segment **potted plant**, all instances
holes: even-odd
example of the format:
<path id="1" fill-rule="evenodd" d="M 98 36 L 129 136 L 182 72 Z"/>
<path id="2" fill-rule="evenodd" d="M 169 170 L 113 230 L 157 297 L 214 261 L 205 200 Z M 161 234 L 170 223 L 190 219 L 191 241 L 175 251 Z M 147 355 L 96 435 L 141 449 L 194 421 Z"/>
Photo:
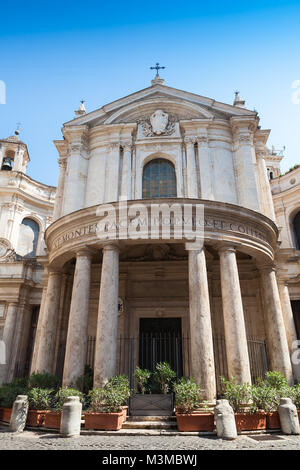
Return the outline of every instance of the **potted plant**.
<path id="1" fill-rule="evenodd" d="M 84 414 L 85 418 L 85 429 L 90 429 L 109 430 L 116 431 L 121 429 L 124 419 L 124 405 L 130 394 L 130 390 L 129 388 L 122 379 L 116 379 L 109 382 L 102 388 L 93 388 L 89 393 L 89 401 L 90 399 L 89 411 Z"/>
<path id="2" fill-rule="evenodd" d="M 171 392 L 172 383 L 176 377 L 176 373 L 171 368 L 167 362 L 161 362 L 156 365 L 155 373 L 151 373 L 150 371 L 137 368 L 135 372 L 135 379 L 137 384 L 137 388 L 142 393 L 135 393 L 130 398 L 130 414 L 138 416 L 170 416 L 173 412 L 173 395 Z M 149 385 L 152 380 L 152 386 L 150 389 Z M 155 393 L 152 393 L 153 389 Z"/>
<path id="3" fill-rule="evenodd" d="M 248 404 L 251 400 L 251 387 L 248 383 L 240 384 L 236 383 L 235 377 L 231 380 L 227 380 L 223 377 L 221 377 L 222 393 L 223 397 L 228 400 L 235 413 L 235 419 L 238 432 L 245 431 L 250 431 L 266 429 L 266 413 L 263 411 L 256 411 Z"/>
<path id="4" fill-rule="evenodd" d="M 47 372 L 39 372 L 31 375 L 28 380 L 28 388 L 50 389 L 57 390 L 59 386 L 59 378 L 56 376 Z"/>
<path id="5" fill-rule="evenodd" d="M 123 418 L 124 422 L 127 418 L 128 406 L 128 401 L 130 394 L 130 389 L 128 377 L 124 375 L 118 375 L 114 377 L 113 377 L 109 380 L 108 384 L 113 387 L 117 387 L 122 391 L 124 398 L 122 406 L 123 414 Z"/>
<path id="6" fill-rule="evenodd" d="M 1 416 L 1 420 L 4 422 L 9 423 L 10 421 L 13 404 L 15 400 L 18 395 L 27 395 L 27 380 L 23 379 L 15 378 L 12 382 L 7 384 L 3 384 L 0 388 L 0 396 Z"/>
<path id="7" fill-rule="evenodd" d="M 300 423 L 300 384 L 298 384 L 293 387 L 292 397 L 291 397 L 297 409 L 299 421 Z"/>
<path id="8" fill-rule="evenodd" d="M 32 426 L 34 427 L 43 426 L 45 421 L 45 415 L 50 412 L 50 410 L 53 398 L 53 394 L 54 390 L 50 389 L 36 388 L 30 388 L 28 392 L 29 408 L 26 422 L 27 426 Z"/>
<path id="9" fill-rule="evenodd" d="M 265 375 L 265 380 L 258 380 L 258 385 L 266 390 L 269 395 L 269 403 L 266 404 L 267 429 L 279 429 L 281 428 L 278 411 L 277 410 L 280 403 L 280 397 L 290 397 L 292 393 L 292 388 L 288 386 L 288 384 L 284 376 L 281 372 L 277 371 L 268 371 Z"/>
<path id="10" fill-rule="evenodd" d="M 53 403 L 54 404 L 53 408 L 47 413 L 45 415 L 44 427 L 49 428 L 56 429 L 60 429 L 61 414 L 64 402 L 68 397 L 73 396 L 79 396 L 81 403 L 84 403 L 84 397 L 83 393 L 74 388 L 68 387 L 63 387 L 58 390 L 54 396 Z"/>
<path id="11" fill-rule="evenodd" d="M 182 378 L 174 385 L 176 412 L 177 427 L 179 431 L 214 431 L 214 417 L 213 413 L 209 413 L 198 409 L 201 405 L 202 393 L 200 386 L 196 384 L 192 378 L 188 379 Z"/>

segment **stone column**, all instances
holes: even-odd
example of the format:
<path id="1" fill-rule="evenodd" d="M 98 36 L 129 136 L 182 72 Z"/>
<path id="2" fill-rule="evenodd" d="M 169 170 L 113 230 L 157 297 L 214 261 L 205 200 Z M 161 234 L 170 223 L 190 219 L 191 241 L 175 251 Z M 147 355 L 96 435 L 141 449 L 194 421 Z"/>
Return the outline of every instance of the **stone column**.
<path id="1" fill-rule="evenodd" d="M 37 330 L 39 329 L 39 323 L 41 320 L 40 335 L 38 340 L 39 344 L 37 349 L 36 362 L 33 372 L 41 372 L 45 371 L 51 373 L 54 371 L 54 363 L 56 339 L 56 329 L 58 317 L 60 300 L 61 280 L 61 272 L 51 271 L 50 270 L 48 279 L 47 290 L 42 316 L 39 320 Z"/>
<path id="2" fill-rule="evenodd" d="M 2 340 L 5 346 L 5 364 L 0 364 L 0 385 L 6 382 L 8 377 L 8 373 L 11 362 L 11 353 L 14 346 L 14 342 L 13 342 L 16 323 L 16 319 L 18 310 L 18 302 L 12 302 L 8 304 L 5 322 L 4 327 Z"/>
<path id="3" fill-rule="evenodd" d="M 123 200 L 129 200 L 132 198 L 131 189 L 131 166 L 132 168 L 131 161 L 131 143 L 127 143 L 123 145 L 123 165 L 122 169 L 121 190 L 121 195 L 120 199 Z"/>
<path id="4" fill-rule="evenodd" d="M 106 160 L 106 164 L 107 166 L 106 171 L 108 184 L 106 185 L 105 194 L 105 202 L 114 202 L 118 201 L 119 189 L 119 178 L 120 156 L 120 142 L 113 142 L 109 144 L 108 152 L 108 156 Z"/>
<path id="5" fill-rule="evenodd" d="M 76 263 L 74 277 L 68 329 L 64 367 L 63 378 L 63 386 L 75 385 L 78 378 L 83 375 L 86 362 L 86 358 L 88 334 L 88 322 L 89 304 L 90 290 L 91 268 L 91 252 L 86 249 L 81 249 L 76 255 Z"/>
<path id="6" fill-rule="evenodd" d="M 265 215 L 270 218 L 274 221 L 276 221 L 275 213 L 270 184 L 267 173 L 266 163 L 262 151 L 256 150 L 257 163 L 258 167 L 258 172 L 260 184 L 260 188 L 262 197 L 262 204 L 264 211 Z"/>
<path id="7" fill-rule="evenodd" d="M 245 325 L 243 308 L 239 278 L 236 256 L 236 251 L 234 247 L 224 245 L 219 248 L 222 299 L 224 323 L 227 361 L 229 378 L 235 377 L 238 383 L 247 383 L 251 384 L 251 376 Z"/>
<path id="8" fill-rule="evenodd" d="M 87 126 L 75 126 L 71 129 L 69 128 L 65 131 L 67 139 L 69 143 L 69 147 L 65 180 L 63 202 L 63 206 L 61 216 L 65 215 L 72 212 L 80 209 L 84 207 L 89 154 L 88 152 L 87 133 Z"/>
<path id="9" fill-rule="evenodd" d="M 189 298 L 190 320 L 191 352 L 191 375 L 200 386 L 203 391 L 205 399 L 209 401 L 215 401 L 216 393 L 215 369 L 210 307 L 205 254 L 203 249 L 201 250 L 189 250 Z"/>
<path id="10" fill-rule="evenodd" d="M 99 302 L 96 341 L 95 359 L 94 368 L 94 387 L 102 387 L 110 378 L 116 374 L 117 337 L 118 317 L 118 295 L 119 273 L 119 251 L 117 246 L 110 244 L 103 247 L 103 253 L 101 277 Z"/>
<path id="11" fill-rule="evenodd" d="M 187 180 L 187 198 L 198 198 L 197 178 L 195 158 L 195 153 L 194 148 L 195 140 L 189 137 L 185 137 L 186 154 L 186 158 L 187 164 L 186 168 Z"/>
<path id="12" fill-rule="evenodd" d="M 269 356 L 271 369 L 279 371 L 283 373 L 290 385 L 293 384 L 293 376 L 286 333 L 283 318 L 281 305 L 274 267 L 272 266 L 259 266 L 261 274 L 262 286 L 262 293 L 265 317 L 265 323 Z"/>
<path id="13" fill-rule="evenodd" d="M 207 135 L 197 136 L 198 151 L 199 171 L 200 179 L 201 199 L 213 200 L 214 198 L 213 182 L 212 180 L 213 170 L 211 162 L 210 150 L 208 144 L 208 139 Z"/>
<path id="14" fill-rule="evenodd" d="M 36 332 L 34 340 L 34 345 L 31 364 L 30 370 L 30 374 L 31 374 L 35 371 L 36 367 L 36 361 L 38 353 L 39 343 L 40 345 L 40 339 L 42 328 L 42 317 L 44 313 L 44 307 L 47 294 L 47 285 L 44 285 L 43 289 L 42 294 L 41 302 L 39 312 L 37 325 Z"/>
<path id="15" fill-rule="evenodd" d="M 288 285 L 286 281 L 282 279 L 277 279 L 278 286 L 284 322 L 287 339 L 291 360 L 292 363 L 292 354 L 296 348 L 293 348 L 293 342 L 298 340 L 295 326 L 293 314 L 289 294 Z M 295 379 L 300 383 L 300 364 L 292 364 L 292 366 Z"/>
<path id="16" fill-rule="evenodd" d="M 66 170 L 67 166 L 67 162 L 66 158 L 60 158 L 58 159 L 59 167 L 59 176 L 57 190 L 56 194 L 55 201 L 53 216 L 53 221 L 57 220 L 60 216 L 62 212 L 63 200 L 64 189 L 65 181 Z"/>

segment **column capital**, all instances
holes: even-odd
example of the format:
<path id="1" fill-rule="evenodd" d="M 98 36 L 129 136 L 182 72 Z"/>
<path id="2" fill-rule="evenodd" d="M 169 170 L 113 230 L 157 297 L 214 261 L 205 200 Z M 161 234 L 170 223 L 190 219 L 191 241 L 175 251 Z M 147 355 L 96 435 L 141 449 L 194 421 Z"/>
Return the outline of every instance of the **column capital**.
<path id="1" fill-rule="evenodd" d="M 187 136 L 185 137 L 184 138 L 184 142 L 186 146 L 186 147 L 194 145 L 196 141 L 196 138 L 193 136 Z"/>
<path id="2" fill-rule="evenodd" d="M 119 246 L 116 244 L 110 243 L 106 243 L 108 244 L 104 244 L 102 250 L 105 251 L 113 251 L 119 253 Z"/>
<path id="3" fill-rule="evenodd" d="M 276 273 L 276 268 L 274 264 L 257 264 L 257 269 L 262 273 L 267 273 L 272 272 L 272 271 Z"/>
<path id="4" fill-rule="evenodd" d="M 226 252 L 232 252 L 236 253 L 237 249 L 239 245 L 240 244 L 237 244 L 229 242 L 224 242 L 216 246 L 217 249 L 219 253 Z"/>
<path id="5" fill-rule="evenodd" d="M 80 257 L 82 257 L 91 258 L 93 254 L 92 250 L 91 250 L 87 247 L 83 247 L 85 248 L 81 248 L 76 251 L 76 259 Z"/>

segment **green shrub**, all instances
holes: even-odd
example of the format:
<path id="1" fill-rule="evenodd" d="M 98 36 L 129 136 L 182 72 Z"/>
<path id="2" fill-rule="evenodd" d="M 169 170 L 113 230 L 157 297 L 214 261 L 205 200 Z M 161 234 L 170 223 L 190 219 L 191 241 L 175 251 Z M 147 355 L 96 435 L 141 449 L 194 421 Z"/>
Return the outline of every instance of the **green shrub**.
<path id="1" fill-rule="evenodd" d="M 68 387 L 64 387 L 66 388 L 60 388 L 57 392 L 54 397 L 54 408 L 57 410 L 61 411 L 63 407 L 63 405 L 66 399 L 71 396 L 78 396 L 81 403 L 84 405 L 84 397 L 83 393 L 78 390 L 74 388 Z"/>
<path id="2" fill-rule="evenodd" d="M 288 385 L 287 381 L 282 373 L 278 371 L 268 371 L 267 373 L 266 371 L 264 383 L 268 386 L 277 389 L 281 389 L 287 387 L 288 387 Z"/>
<path id="3" fill-rule="evenodd" d="M 89 409 L 94 412 L 107 412 L 111 413 L 118 412 L 122 411 L 122 407 L 127 404 L 128 399 L 130 395 L 130 389 L 128 377 L 123 375 L 117 375 L 119 376 L 112 377 L 109 381 L 104 387 L 100 388 L 94 388 L 90 391 L 88 395 L 89 405 Z"/>
<path id="4" fill-rule="evenodd" d="M 151 376 L 151 372 L 147 369 L 143 369 L 138 366 L 135 371 L 134 374 L 134 378 L 136 382 L 137 388 L 137 390 L 141 392 L 143 395 L 147 390 L 147 385 Z"/>
<path id="5" fill-rule="evenodd" d="M 244 405 L 248 404 L 251 398 L 251 386 L 247 383 L 241 384 L 237 384 L 235 379 L 233 376 L 232 380 L 227 380 L 223 377 L 221 377 L 222 396 L 228 400 L 234 411 L 238 413 L 244 411 Z"/>
<path id="6" fill-rule="evenodd" d="M 3 384 L 0 388 L 0 407 L 7 408 L 12 408 L 13 404 L 15 400 L 18 395 L 27 395 L 28 391 L 27 387 L 25 384 L 26 382 L 22 379 L 23 380 L 18 379 L 14 379 L 11 383 L 5 384 Z"/>
<path id="7" fill-rule="evenodd" d="M 188 379 L 182 378 L 174 385 L 175 399 L 175 403 L 178 409 L 178 412 L 186 414 L 191 413 L 195 409 L 199 407 L 201 401 L 202 395 L 201 388 L 195 383 L 193 379 Z"/>
<path id="8" fill-rule="evenodd" d="M 278 390 L 274 388 L 268 386 L 264 383 L 256 385 L 252 385 L 250 393 L 251 393 L 251 412 L 256 412 L 260 410 L 263 410 L 267 412 L 271 412 L 276 411 L 278 406 L 280 402 L 280 394 Z"/>
<path id="9" fill-rule="evenodd" d="M 293 387 L 292 395 L 291 397 L 297 409 L 300 410 L 300 384 L 298 384 Z"/>
<path id="10" fill-rule="evenodd" d="M 36 410 L 48 410 L 52 408 L 53 394 L 54 390 L 52 389 L 31 388 L 28 392 L 29 405 L 29 409 Z"/>
<path id="11" fill-rule="evenodd" d="M 47 372 L 43 372 L 41 373 L 35 373 L 30 376 L 28 382 L 29 388 L 51 389 L 58 389 L 60 381 L 59 378 L 54 375 Z"/>
<path id="12" fill-rule="evenodd" d="M 166 394 L 170 391 L 172 382 L 173 382 L 176 377 L 176 373 L 171 369 L 170 365 L 166 362 L 161 362 L 156 365 L 156 366 L 154 374 L 154 377 L 157 382 L 160 386 L 160 389 L 161 393 Z"/>
<path id="13" fill-rule="evenodd" d="M 81 376 L 77 379 L 76 384 L 76 388 L 82 392 L 82 393 L 87 394 L 93 387 L 93 369 L 88 365 L 86 365 L 85 368 L 84 375 Z"/>

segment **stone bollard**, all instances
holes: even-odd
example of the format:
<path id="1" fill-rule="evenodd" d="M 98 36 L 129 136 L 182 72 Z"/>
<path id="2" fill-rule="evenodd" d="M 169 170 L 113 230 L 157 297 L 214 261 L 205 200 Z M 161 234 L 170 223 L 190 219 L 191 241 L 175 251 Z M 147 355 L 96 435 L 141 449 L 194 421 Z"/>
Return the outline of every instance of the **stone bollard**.
<path id="1" fill-rule="evenodd" d="M 82 405 L 80 401 L 78 396 L 72 396 L 67 398 L 63 406 L 60 427 L 60 433 L 62 437 L 72 437 L 79 436 L 80 434 L 81 425 Z"/>
<path id="2" fill-rule="evenodd" d="M 237 438 L 237 432 L 235 419 L 234 412 L 228 401 L 229 400 L 222 399 L 216 401 L 216 406 L 214 412 L 215 420 L 216 424 L 217 436 L 220 438 L 228 440 L 233 440 Z"/>
<path id="3" fill-rule="evenodd" d="M 280 398 L 280 404 L 278 408 L 279 416 L 280 419 L 281 429 L 284 434 L 296 434 L 296 435 L 300 434 L 300 431 L 298 415 L 296 407 L 292 402 L 291 398 Z"/>
<path id="4" fill-rule="evenodd" d="M 14 432 L 23 432 L 24 429 L 26 424 L 27 417 L 29 405 L 28 396 L 26 395 L 18 395 L 16 399 L 13 404 L 12 412 L 10 421 L 9 430 L 9 431 Z"/>

